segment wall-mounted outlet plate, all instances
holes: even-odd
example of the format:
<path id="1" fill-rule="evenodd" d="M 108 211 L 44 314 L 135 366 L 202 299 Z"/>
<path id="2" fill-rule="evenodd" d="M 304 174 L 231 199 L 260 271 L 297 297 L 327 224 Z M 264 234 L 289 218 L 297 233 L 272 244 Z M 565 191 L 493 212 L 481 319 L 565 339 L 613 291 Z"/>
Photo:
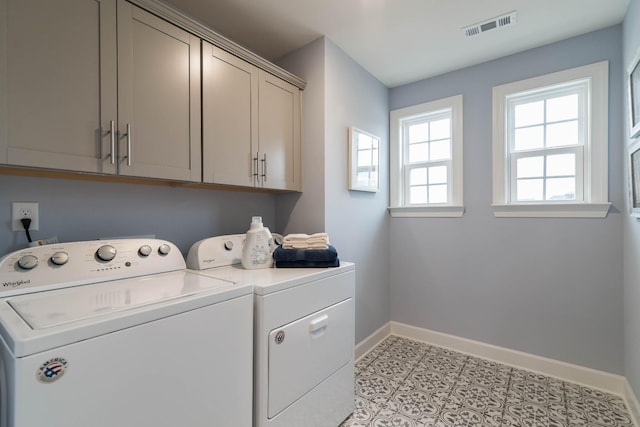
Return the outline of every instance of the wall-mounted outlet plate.
<path id="1" fill-rule="evenodd" d="M 12 231 L 22 231 L 24 228 L 20 220 L 24 218 L 31 218 L 30 231 L 39 229 L 39 206 L 38 202 L 12 202 Z"/>

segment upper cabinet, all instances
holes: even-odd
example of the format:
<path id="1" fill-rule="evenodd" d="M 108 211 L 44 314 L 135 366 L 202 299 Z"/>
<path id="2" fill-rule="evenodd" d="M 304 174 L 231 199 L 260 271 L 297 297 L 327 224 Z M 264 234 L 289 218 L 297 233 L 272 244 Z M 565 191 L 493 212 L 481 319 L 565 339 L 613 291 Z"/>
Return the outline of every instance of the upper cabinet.
<path id="1" fill-rule="evenodd" d="M 301 159 L 301 132 L 300 125 L 301 93 L 298 88 L 260 69 L 259 76 L 259 133 L 258 160 L 260 167 L 259 174 L 263 187 L 277 189 L 301 191 L 300 167 Z"/>
<path id="2" fill-rule="evenodd" d="M 90 172 L 115 173 L 116 167 L 110 161 L 112 155 L 109 132 L 109 120 L 117 120 L 116 70 L 116 0 L 99 1 L 91 0 L 0 0 L 0 36 L 6 39 L 0 46 L 0 162 L 9 164 Z"/>
<path id="3" fill-rule="evenodd" d="M 70 171 L 285 190 L 301 191 L 301 91 L 303 81 L 156 0 L 0 0 L 0 164 Z"/>
<path id="4" fill-rule="evenodd" d="M 203 116 L 203 182 L 247 186 L 255 186 L 259 184 L 255 159 L 258 145 L 258 68 L 206 42 L 203 42 L 202 112 Z"/>
<path id="5" fill-rule="evenodd" d="M 181 29 L 123 0 L 118 0 L 117 8 L 118 28 L 118 135 L 119 173 L 123 175 L 193 181 L 201 181 L 200 39 Z"/>
<path id="6" fill-rule="evenodd" d="M 200 63 L 199 38 L 122 0 L 0 0 L 6 39 L 6 52 L 1 52 L 4 81 L 0 82 L 6 93 L 0 102 L 0 115 L 5 132 L 0 137 L 0 162 L 14 165 L 200 182 Z"/>
<path id="7" fill-rule="evenodd" d="M 296 86 L 268 73 L 209 43 L 203 41 L 203 181 L 218 184 L 249 186 L 282 190 L 301 190 L 300 173 L 301 152 L 300 141 L 300 91 Z"/>

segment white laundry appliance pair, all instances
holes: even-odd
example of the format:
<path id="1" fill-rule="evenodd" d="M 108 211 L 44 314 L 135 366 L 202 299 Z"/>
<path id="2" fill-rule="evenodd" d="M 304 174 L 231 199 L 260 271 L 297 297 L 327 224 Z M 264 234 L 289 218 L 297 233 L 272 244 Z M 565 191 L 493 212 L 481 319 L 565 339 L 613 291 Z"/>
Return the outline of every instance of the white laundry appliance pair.
<path id="1" fill-rule="evenodd" d="M 178 248 L 170 242 L 154 239 L 130 239 L 65 243 L 19 250 L 0 259 L 0 427 L 174 427 L 178 425 L 188 427 L 337 427 L 354 409 L 354 307 L 355 265 L 343 262 L 339 268 L 245 270 L 239 265 L 244 234 L 209 238 L 193 245 L 187 258 L 188 270 Z"/>
<path id="2" fill-rule="evenodd" d="M 253 302 L 252 287 L 188 271 L 180 251 L 170 242 L 153 239 L 125 239 L 117 240 L 67 243 L 24 249 L 0 258 L 0 427 L 173 427 L 177 426 L 200 427 L 221 426 L 248 427 L 252 425 Z"/>
<path id="3" fill-rule="evenodd" d="M 187 267 L 209 277 L 254 287 L 254 427 L 336 427 L 354 411 L 354 313 L 355 265 L 343 261 L 338 268 L 271 268 L 245 271 L 240 264 L 244 234 L 213 237 L 199 241 L 192 246 L 187 257 Z"/>

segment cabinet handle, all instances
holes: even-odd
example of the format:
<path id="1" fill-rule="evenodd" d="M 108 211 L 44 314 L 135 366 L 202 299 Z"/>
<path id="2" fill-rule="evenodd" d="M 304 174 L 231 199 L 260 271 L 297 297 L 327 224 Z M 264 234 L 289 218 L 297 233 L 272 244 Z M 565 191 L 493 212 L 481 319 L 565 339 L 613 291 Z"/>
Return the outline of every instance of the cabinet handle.
<path id="1" fill-rule="evenodd" d="M 132 136 L 131 125 L 128 123 L 126 126 L 127 147 L 127 165 L 130 166 L 132 165 Z"/>
<path id="2" fill-rule="evenodd" d="M 262 164 L 262 174 L 263 182 L 266 182 L 267 180 L 267 159 L 266 152 L 263 156 L 263 159 L 261 160 Z"/>
<path id="3" fill-rule="evenodd" d="M 256 153 L 256 157 L 254 157 L 252 158 L 253 164 L 253 169 L 254 185 L 258 185 L 259 183 L 258 165 L 258 161 L 259 157 L 258 158 L 259 153 L 257 151 Z"/>
<path id="4" fill-rule="evenodd" d="M 111 119 L 110 124 L 110 132 L 109 130 L 110 136 L 110 162 L 113 166 L 115 163 L 115 139 L 116 141 L 115 134 L 115 121 Z"/>

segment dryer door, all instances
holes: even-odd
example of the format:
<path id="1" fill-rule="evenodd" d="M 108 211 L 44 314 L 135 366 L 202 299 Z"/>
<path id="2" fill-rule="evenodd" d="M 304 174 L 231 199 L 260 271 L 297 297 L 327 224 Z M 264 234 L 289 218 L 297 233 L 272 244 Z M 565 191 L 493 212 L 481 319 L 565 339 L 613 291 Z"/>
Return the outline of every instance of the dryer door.
<path id="1" fill-rule="evenodd" d="M 269 335 L 268 382 L 268 417 L 272 418 L 350 361 L 353 356 L 354 345 L 353 341 L 354 319 L 353 299 L 349 298 L 310 315 L 271 331 Z"/>

